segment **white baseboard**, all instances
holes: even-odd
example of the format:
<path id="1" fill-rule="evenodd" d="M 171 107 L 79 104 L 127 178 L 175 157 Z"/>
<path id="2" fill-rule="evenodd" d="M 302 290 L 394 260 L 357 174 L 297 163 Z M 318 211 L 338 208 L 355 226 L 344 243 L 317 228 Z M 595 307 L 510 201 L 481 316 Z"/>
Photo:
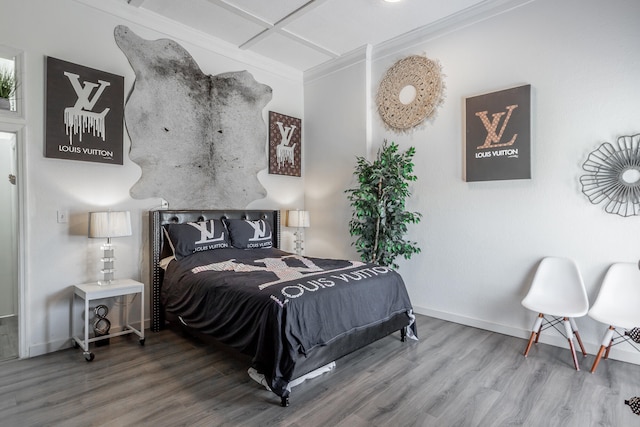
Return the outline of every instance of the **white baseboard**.
<path id="1" fill-rule="evenodd" d="M 531 331 L 472 318 L 463 316 L 457 314 L 439 311 L 422 307 L 414 307 L 415 313 L 485 330 L 519 338 L 527 341 Z M 66 349 L 72 347 L 72 342 L 71 337 L 68 338 L 30 346 L 27 357 L 33 357 L 60 350 Z M 627 345 L 612 348 L 609 358 L 629 363 L 640 365 L 640 352 L 637 352 L 631 348 L 623 348 Z M 540 342 L 562 348 L 567 347 L 567 343 L 565 339 L 557 335 L 541 335 Z M 595 355 L 599 349 L 600 343 L 584 342 L 585 348 L 588 354 Z M 149 330 L 150 326 L 150 321 L 148 318 L 145 322 L 145 330 Z"/>
<path id="2" fill-rule="evenodd" d="M 52 341 L 46 343 L 36 344 L 29 346 L 27 354 L 27 358 L 35 357 L 38 356 L 57 351 L 67 349 L 73 347 L 72 337 L 69 338 Z M 117 325 L 110 328 L 114 332 L 118 332 L 122 330 L 122 326 Z M 145 322 L 145 336 L 150 327 L 150 321 L 148 318 Z M 131 325 L 136 328 L 139 328 L 138 323 L 132 321 Z"/>
<path id="3" fill-rule="evenodd" d="M 528 340 L 531 331 L 504 325 L 451 313 L 439 311 L 422 307 L 414 307 L 415 313 L 448 321 L 485 330 Z M 640 352 L 636 351 L 625 343 L 620 346 L 614 346 L 611 350 L 609 358 L 629 363 L 640 365 Z M 539 341 L 540 342 L 558 347 L 568 348 L 567 340 L 559 335 L 550 335 L 541 334 Z M 600 343 L 582 341 L 588 354 L 594 356 L 599 351 Z M 526 345 L 526 341 L 523 345 L 523 352 Z"/>
<path id="4" fill-rule="evenodd" d="M 71 338 L 52 341 L 46 343 L 36 344 L 29 346 L 27 353 L 28 358 L 34 357 L 61 350 L 72 347 L 72 343 Z"/>

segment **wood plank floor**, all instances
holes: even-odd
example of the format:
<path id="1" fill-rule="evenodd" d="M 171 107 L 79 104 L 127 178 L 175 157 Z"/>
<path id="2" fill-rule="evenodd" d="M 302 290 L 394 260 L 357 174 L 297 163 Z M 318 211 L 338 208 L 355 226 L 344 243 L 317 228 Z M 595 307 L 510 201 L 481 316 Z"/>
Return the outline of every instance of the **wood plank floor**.
<path id="1" fill-rule="evenodd" d="M 313 426 L 562 426 L 640 426 L 640 417 L 632 413 L 623 400 L 640 395 L 640 366 L 609 360 L 601 362 L 596 374 L 588 373 L 594 355 L 581 359 L 582 371 L 574 371 L 569 350 L 540 344 L 533 348 L 528 358 L 521 356 L 527 341 L 418 315 L 420 341 L 403 343 L 394 334 L 337 361 L 337 369 L 293 388 L 290 408 L 281 408 L 277 397 L 249 379 L 247 373 L 248 359 L 214 345 L 202 343 L 169 330 L 148 334 L 145 346 L 139 346 L 136 337 L 127 336 L 111 339 L 111 345 L 94 349 L 95 361 L 87 363 L 79 350 L 70 349 L 26 360 L 11 360 L 0 363 L 0 425 L 13 426 Z"/>

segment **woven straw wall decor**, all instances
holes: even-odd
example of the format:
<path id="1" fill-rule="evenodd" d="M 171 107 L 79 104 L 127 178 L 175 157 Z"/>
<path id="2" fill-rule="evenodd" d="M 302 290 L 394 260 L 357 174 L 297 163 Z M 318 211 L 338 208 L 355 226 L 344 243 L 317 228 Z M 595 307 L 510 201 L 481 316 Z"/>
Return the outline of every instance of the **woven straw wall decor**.
<path id="1" fill-rule="evenodd" d="M 434 117 L 437 108 L 444 100 L 444 84 L 440 66 L 438 62 L 427 58 L 423 56 L 413 55 L 397 61 L 386 73 L 380 84 L 376 98 L 378 111 L 387 128 L 401 132 L 407 131 L 420 124 L 426 119 Z M 406 103 L 401 99 L 401 92 L 408 86 L 413 87 L 415 91 L 415 96 L 410 102 Z"/>

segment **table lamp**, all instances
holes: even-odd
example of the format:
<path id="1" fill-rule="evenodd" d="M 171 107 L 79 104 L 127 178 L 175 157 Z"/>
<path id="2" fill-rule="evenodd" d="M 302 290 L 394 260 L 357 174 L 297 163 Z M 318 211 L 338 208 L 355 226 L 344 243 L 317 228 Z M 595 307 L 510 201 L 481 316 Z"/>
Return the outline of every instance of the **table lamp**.
<path id="1" fill-rule="evenodd" d="M 116 237 L 130 236 L 132 233 L 130 215 L 130 211 L 104 211 L 100 212 L 89 212 L 89 219 L 88 236 L 91 238 L 106 238 L 107 242 L 100 248 L 103 250 L 103 256 L 101 260 L 104 268 L 100 271 L 103 273 L 103 280 L 98 282 L 99 285 L 108 285 L 114 280 L 114 262 L 115 258 L 114 253 L 114 248 L 111 242 L 111 238 Z"/>
<path id="2" fill-rule="evenodd" d="M 295 245 L 295 250 L 297 255 L 302 255 L 303 248 L 302 246 L 303 242 L 302 237 L 302 228 L 308 228 L 310 225 L 310 218 L 309 211 L 299 210 L 289 210 L 287 216 L 287 227 L 294 227 L 298 230 L 293 234 L 296 236 Z"/>

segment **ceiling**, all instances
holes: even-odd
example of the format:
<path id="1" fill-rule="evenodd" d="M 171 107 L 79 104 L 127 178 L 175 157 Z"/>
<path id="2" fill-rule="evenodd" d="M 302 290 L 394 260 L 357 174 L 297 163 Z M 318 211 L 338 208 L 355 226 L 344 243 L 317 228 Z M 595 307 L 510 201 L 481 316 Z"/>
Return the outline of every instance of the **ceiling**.
<path id="1" fill-rule="evenodd" d="M 365 45 L 376 45 L 416 30 L 450 21 L 457 16 L 481 9 L 488 4 L 505 8 L 509 1 L 503 0 L 402 0 L 396 3 L 390 3 L 383 0 L 122 0 L 132 7 L 171 20 L 229 43 L 238 48 L 264 56 L 298 70 L 304 71 L 342 56 Z"/>

